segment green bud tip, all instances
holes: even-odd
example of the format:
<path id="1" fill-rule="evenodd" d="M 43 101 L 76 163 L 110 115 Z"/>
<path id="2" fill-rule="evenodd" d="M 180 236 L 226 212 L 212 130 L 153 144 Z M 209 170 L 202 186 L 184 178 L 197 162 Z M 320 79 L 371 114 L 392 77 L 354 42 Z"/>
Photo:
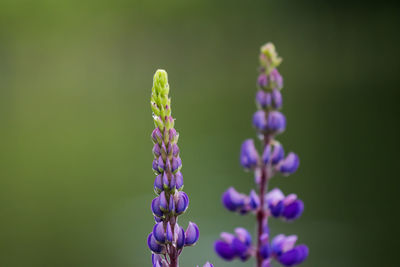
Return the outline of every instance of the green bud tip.
<path id="1" fill-rule="evenodd" d="M 260 62 L 262 66 L 266 68 L 266 72 L 268 73 L 273 69 L 279 66 L 282 61 L 282 58 L 278 56 L 278 54 L 273 43 L 269 42 L 261 47 L 261 51 Z"/>

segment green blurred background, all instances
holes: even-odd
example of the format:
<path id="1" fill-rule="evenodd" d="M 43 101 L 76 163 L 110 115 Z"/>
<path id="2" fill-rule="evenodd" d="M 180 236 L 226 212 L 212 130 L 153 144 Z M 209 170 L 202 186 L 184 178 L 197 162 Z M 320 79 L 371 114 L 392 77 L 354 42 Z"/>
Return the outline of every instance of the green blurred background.
<path id="1" fill-rule="evenodd" d="M 273 180 L 271 187 L 280 186 L 285 193 L 296 192 L 307 204 L 301 219 L 289 225 L 276 220 L 271 223 L 272 233 L 298 234 L 300 242 L 309 244 L 311 254 L 304 267 L 397 266 L 395 251 L 397 247 L 398 175 L 393 168 L 398 164 L 399 133 L 398 129 L 399 69 L 399 6 L 394 2 L 308 1 L 217 1 L 207 0 L 131 1 L 125 0 L 101 1 L 1 0 L 0 8 L 0 266 L 150 266 L 150 255 L 145 241 L 154 223 L 149 208 L 152 197 L 153 173 L 150 134 L 153 128 L 149 103 L 153 73 L 158 68 L 165 68 L 169 73 L 173 113 L 179 131 L 186 191 L 192 200 L 189 210 L 181 220 L 185 227 L 189 219 L 200 226 L 201 238 L 196 248 L 186 248 L 180 261 L 182 267 L 199 265 L 210 259 L 216 266 L 252 266 L 254 262 L 224 262 L 215 256 L 211 245 L 221 231 L 231 231 L 238 225 L 254 229 L 252 216 L 240 217 L 225 211 L 220 203 L 220 195 L 230 184 L 246 193 L 254 186 L 252 174 L 243 172 L 238 163 L 238 152 L 243 139 L 256 136 L 250 122 L 254 107 L 259 47 L 267 41 L 273 41 L 284 60 L 280 70 L 285 80 L 284 109 L 288 122 L 287 132 L 279 137 L 287 149 L 296 151 L 301 156 L 301 168 L 295 176 Z"/>

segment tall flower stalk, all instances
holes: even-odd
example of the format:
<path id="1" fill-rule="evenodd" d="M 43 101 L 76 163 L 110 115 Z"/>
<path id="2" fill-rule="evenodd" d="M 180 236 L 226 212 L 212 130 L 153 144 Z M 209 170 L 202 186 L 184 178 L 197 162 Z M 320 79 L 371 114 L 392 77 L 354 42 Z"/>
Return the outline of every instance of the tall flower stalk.
<path id="1" fill-rule="evenodd" d="M 153 230 L 148 237 L 148 245 L 152 253 L 152 261 L 153 267 L 179 267 L 179 257 L 184 247 L 195 245 L 199 238 L 199 227 L 194 223 L 190 221 L 186 231 L 178 224 L 178 216 L 184 214 L 188 207 L 189 203 L 189 199 L 186 193 L 182 191 L 183 187 L 183 176 L 181 172 L 182 164 L 179 147 L 177 146 L 179 135 L 174 127 L 174 120 L 171 114 L 171 100 L 169 97 L 169 87 L 167 73 L 163 70 L 157 70 L 154 76 L 151 99 L 151 105 L 155 127 L 151 135 L 154 145 L 152 150 L 154 155 L 153 165 L 153 170 L 156 176 L 154 183 L 154 191 L 157 196 L 151 203 L 151 209 L 154 215 L 155 223 Z M 206 263 L 203 267 L 212 267 L 211 263 Z"/>
<path id="2" fill-rule="evenodd" d="M 271 240 L 269 234 L 268 219 L 272 217 L 290 221 L 297 219 L 302 213 L 304 209 L 304 203 L 294 194 L 284 195 L 280 189 L 274 188 L 268 192 L 269 181 L 277 174 L 287 176 L 294 173 L 299 168 L 299 157 L 292 151 L 285 156 L 283 147 L 276 139 L 277 135 L 283 133 L 286 127 L 286 118 L 280 111 L 282 104 L 281 90 L 283 86 L 283 80 L 277 69 L 282 60 L 278 55 L 272 42 L 261 47 L 259 76 L 257 81 L 258 89 L 256 96 L 256 102 L 258 109 L 253 116 L 252 121 L 261 142 L 263 153 L 259 154 L 252 139 L 245 140 L 241 146 L 240 163 L 246 170 L 254 172 L 258 191 L 252 190 L 249 195 L 239 193 L 232 187 L 225 191 L 222 197 L 223 205 L 229 210 L 243 215 L 251 213 L 255 215 L 257 223 L 257 232 L 256 240 L 253 245 L 251 234 L 245 228 L 235 228 L 235 234 L 221 233 L 221 238 L 215 242 L 215 250 L 218 255 L 228 261 L 238 258 L 245 261 L 251 257 L 256 259 L 257 267 L 270 267 L 273 259 L 285 266 L 293 266 L 301 263 L 308 257 L 308 247 L 304 244 L 296 246 L 297 235 L 286 236 L 282 234 L 278 235 Z"/>

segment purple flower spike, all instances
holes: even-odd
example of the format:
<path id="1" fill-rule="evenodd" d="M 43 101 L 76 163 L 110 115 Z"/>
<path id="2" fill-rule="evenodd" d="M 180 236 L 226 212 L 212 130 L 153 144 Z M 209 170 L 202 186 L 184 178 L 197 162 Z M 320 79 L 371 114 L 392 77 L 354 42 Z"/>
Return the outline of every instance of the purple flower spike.
<path id="1" fill-rule="evenodd" d="M 222 201 L 224 205 L 228 210 L 232 211 L 236 211 L 244 206 L 245 198 L 246 196 L 239 193 L 232 187 L 231 187 L 224 193 L 222 197 Z"/>
<path id="2" fill-rule="evenodd" d="M 176 189 L 180 190 L 183 186 L 183 176 L 179 170 L 175 175 Z"/>
<path id="3" fill-rule="evenodd" d="M 158 217 L 162 217 L 163 215 L 163 213 L 160 208 L 160 199 L 161 198 L 157 197 L 153 199 L 151 206 L 152 211 L 154 215 Z"/>
<path id="4" fill-rule="evenodd" d="M 274 108 L 276 109 L 280 109 L 282 106 L 282 97 L 281 93 L 278 89 L 274 89 L 272 92 L 271 97 L 272 95 L 272 103 Z"/>
<path id="5" fill-rule="evenodd" d="M 252 139 L 248 139 L 242 143 L 240 157 L 240 162 L 243 167 L 247 169 L 252 169 L 256 167 L 258 163 L 259 159 L 259 156 L 257 151 L 254 145 L 254 141 Z"/>
<path id="6" fill-rule="evenodd" d="M 185 243 L 185 232 L 183 228 L 178 226 L 177 228 L 176 226 L 175 232 L 177 233 L 177 237 L 176 244 L 178 249 L 180 249 L 184 247 Z"/>
<path id="7" fill-rule="evenodd" d="M 287 175 L 294 173 L 298 168 L 300 163 L 299 158 L 296 153 L 290 152 L 284 160 L 280 163 L 279 170 L 282 174 Z"/>
<path id="8" fill-rule="evenodd" d="M 214 245 L 214 248 L 217 254 L 222 258 L 228 261 L 230 261 L 234 259 L 236 255 L 235 252 L 231 246 L 231 245 L 223 241 L 219 240 L 217 240 Z"/>
<path id="9" fill-rule="evenodd" d="M 160 205 L 161 210 L 166 211 L 168 211 L 168 202 L 166 198 L 165 191 L 161 192 L 161 193 L 159 197 L 160 203 L 159 201 Z"/>
<path id="10" fill-rule="evenodd" d="M 278 260 L 282 265 L 286 266 L 290 266 L 297 265 L 303 262 L 308 256 L 309 251 L 307 246 L 305 245 L 300 245 L 284 253 L 280 256 L 279 255 Z"/>
<path id="11" fill-rule="evenodd" d="M 285 116 L 281 113 L 277 111 L 273 111 L 269 112 L 267 120 L 267 130 L 274 133 L 280 133 L 284 131 L 286 127 L 286 120 Z"/>
<path id="12" fill-rule="evenodd" d="M 260 111 L 255 112 L 253 116 L 252 123 L 253 121 L 253 126 L 258 130 L 262 132 L 263 132 L 267 130 L 267 119 L 264 111 L 262 110 L 258 110 Z"/>
<path id="13" fill-rule="evenodd" d="M 258 82 L 258 90 L 255 97 L 258 110 L 253 114 L 252 123 L 263 146 L 263 152 L 260 158 L 252 140 L 246 140 L 242 145 L 240 153 L 240 163 L 245 169 L 254 171 L 254 178 L 258 191 L 251 190 L 249 195 L 240 194 L 232 186 L 222 194 L 222 203 L 227 209 L 243 215 L 250 213 L 256 215 L 257 227 L 257 237 L 254 247 L 251 243 L 251 237 L 245 229 L 239 228 L 235 229 L 236 235 L 223 232 L 220 240 L 215 241 L 215 251 L 222 258 L 229 261 L 236 258 L 244 261 L 254 256 L 257 267 L 271 267 L 272 260 L 276 260 L 286 266 L 292 266 L 305 260 L 308 254 L 308 248 L 304 245 L 294 247 L 298 236 L 290 236 L 278 235 L 271 242 L 269 234 L 269 218 L 274 217 L 289 221 L 298 218 L 304 210 L 304 204 L 294 193 L 285 197 L 281 190 L 275 189 L 268 192 L 269 181 L 279 172 L 285 176 L 295 172 L 299 166 L 299 159 L 296 154 L 290 153 L 286 156 L 282 145 L 277 141 L 276 136 L 286 130 L 286 117 L 279 111 L 282 107 L 283 101 L 281 91 L 283 84 L 283 79 L 277 68 L 283 60 L 278 55 L 272 43 L 268 43 L 261 47 Z"/>
<path id="14" fill-rule="evenodd" d="M 156 240 L 158 242 L 162 244 L 163 243 L 165 243 L 165 231 L 164 227 L 163 222 L 158 222 L 153 228 L 153 233 L 152 231 L 153 236 Z"/>
<path id="15" fill-rule="evenodd" d="M 185 233 L 185 246 L 191 246 L 195 244 L 198 241 L 199 237 L 199 230 L 198 226 L 194 223 L 190 221 L 187 229 Z"/>
<path id="16" fill-rule="evenodd" d="M 148 237 L 147 241 L 149 249 L 152 251 L 157 254 L 162 254 L 165 248 L 163 245 L 158 244 L 156 240 L 153 235 L 153 233 L 151 233 Z"/>
<path id="17" fill-rule="evenodd" d="M 166 267 L 179 265 L 179 257 L 181 254 L 184 246 L 191 246 L 195 244 L 199 238 L 199 230 L 196 224 L 190 222 L 186 232 L 178 223 L 178 217 L 184 213 L 189 205 L 189 199 L 186 193 L 182 192 L 183 186 L 183 177 L 180 171 L 182 167 L 182 161 L 179 155 L 180 151 L 177 143 L 179 138 L 179 135 L 174 127 L 175 122 L 172 116 L 171 105 L 171 99 L 168 95 L 170 90 L 168 83 L 167 73 L 163 70 L 157 70 L 154 76 L 151 99 L 151 104 L 153 119 L 156 129 L 152 132 L 154 161 L 152 166 L 156 176 L 154 183 L 154 191 L 158 196 L 152 202 L 151 207 L 156 224 L 154 225 L 152 233 L 148 236 L 148 246 L 153 253 L 152 260 L 153 267 Z M 213 267 L 211 264 L 207 263 L 205 267 Z M 162 254 L 162 257 L 157 254 Z"/>

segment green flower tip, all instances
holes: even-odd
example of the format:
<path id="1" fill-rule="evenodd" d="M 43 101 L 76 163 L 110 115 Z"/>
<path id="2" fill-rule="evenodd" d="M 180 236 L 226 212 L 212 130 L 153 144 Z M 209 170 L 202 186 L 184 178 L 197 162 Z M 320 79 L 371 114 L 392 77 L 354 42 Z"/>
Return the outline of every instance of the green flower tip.
<path id="1" fill-rule="evenodd" d="M 263 67 L 265 67 L 267 74 L 272 70 L 278 66 L 279 66 L 282 61 L 282 58 L 278 56 L 278 54 L 273 43 L 269 42 L 261 47 L 261 49 L 260 62 Z"/>
<path id="2" fill-rule="evenodd" d="M 168 76 L 165 70 L 160 69 L 155 72 L 153 79 L 153 83 L 151 99 L 151 106 L 153 113 L 153 118 L 156 126 L 163 130 L 164 126 L 166 117 L 171 115 L 171 107 L 170 105 L 171 101 L 169 97 L 168 98 L 169 91 Z"/>

